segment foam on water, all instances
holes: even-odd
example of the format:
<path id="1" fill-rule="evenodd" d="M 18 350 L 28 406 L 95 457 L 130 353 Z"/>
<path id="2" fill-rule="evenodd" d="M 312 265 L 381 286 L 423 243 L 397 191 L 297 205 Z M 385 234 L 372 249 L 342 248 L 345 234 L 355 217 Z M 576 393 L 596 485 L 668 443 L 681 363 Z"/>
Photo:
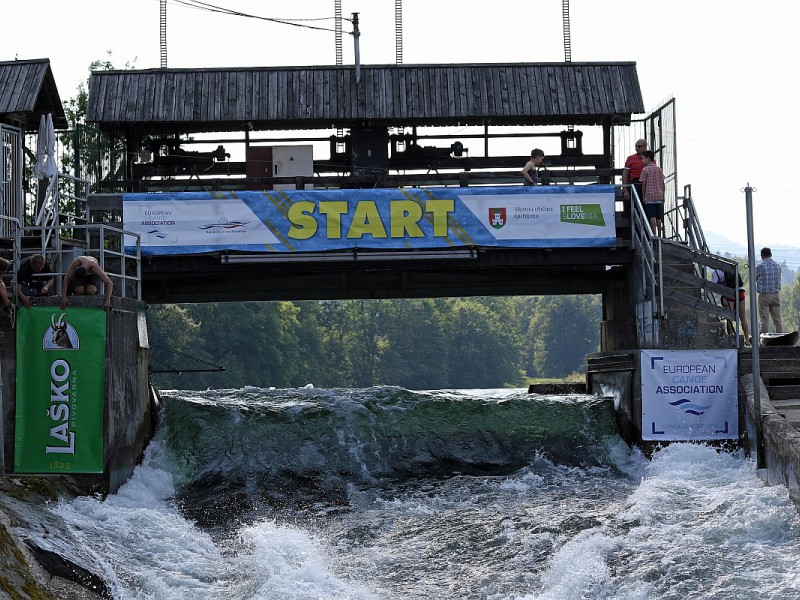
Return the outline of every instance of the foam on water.
<path id="1" fill-rule="evenodd" d="M 521 398 L 519 392 L 442 392 L 418 393 L 380 388 L 343 393 L 326 390 L 266 390 L 252 388 L 195 395 L 166 411 L 167 419 L 131 480 L 107 499 L 85 498 L 59 503 L 52 512 L 67 525 L 30 534 L 39 542 L 103 576 L 118 598 L 173 600 L 289 598 L 326 600 L 571 599 L 583 598 L 620 600 L 750 598 L 794 599 L 800 596 L 800 521 L 785 487 L 764 485 L 748 458 L 697 445 L 675 444 L 646 459 L 605 427 L 591 432 L 598 405 L 590 398 L 563 400 Z M 387 458 L 382 454 L 407 443 L 386 444 L 386 436 L 411 436 L 419 449 L 435 448 L 479 462 L 487 457 L 474 456 L 476 447 L 496 455 L 504 446 L 531 439 L 524 467 L 485 473 L 437 470 L 434 474 L 376 479 L 357 470 L 375 471 Z M 429 417 L 441 418 L 442 409 L 461 412 L 470 437 L 481 435 L 481 422 L 492 424 L 492 439 L 481 447 L 456 434 L 461 424 L 446 423 L 447 441 L 418 439 L 438 435 Z M 334 474 L 344 490 L 339 496 L 301 500 L 318 481 L 310 475 L 330 464 L 348 466 Z M 521 438 L 514 424 L 519 413 L 558 422 L 565 439 L 539 433 L 540 423 L 529 423 L 536 435 Z M 285 478 L 261 455 L 269 447 L 271 460 L 292 461 L 295 469 L 306 468 L 303 478 Z M 192 487 L 191 511 L 184 490 L 194 476 L 217 469 L 218 485 Z M 269 437 L 287 427 L 303 441 L 280 453 L 280 444 Z M 206 450 L 192 437 L 199 431 L 221 432 Z M 252 477 L 231 488 L 248 468 L 257 470 Z M 326 455 L 338 452 L 350 458 L 329 463 Z M 556 453 L 539 439 L 562 446 Z M 511 458 L 520 456 L 518 447 L 506 451 Z M 266 497 L 285 503 L 264 504 Z M 564 414 L 571 428 L 563 429 Z"/>
<path id="2" fill-rule="evenodd" d="M 565 543 L 555 554 L 542 578 L 542 593 L 523 596 L 527 599 L 614 598 L 636 599 L 641 598 L 797 598 L 800 594 L 800 525 L 797 513 L 784 486 L 767 486 L 757 478 L 753 463 L 736 454 L 721 453 L 702 445 L 674 444 L 658 452 L 646 468 L 642 482 L 627 499 L 614 520 L 606 525 L 584 531 Z"/>

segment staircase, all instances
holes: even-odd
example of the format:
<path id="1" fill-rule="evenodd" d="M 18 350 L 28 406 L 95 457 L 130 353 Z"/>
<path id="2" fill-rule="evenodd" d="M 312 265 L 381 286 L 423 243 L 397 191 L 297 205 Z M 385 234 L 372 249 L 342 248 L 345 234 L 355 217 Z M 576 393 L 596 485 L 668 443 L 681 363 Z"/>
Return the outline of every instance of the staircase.
<path id="1" fill-rule="evenodd" d="M 737 272 L 737 263 L 709 252 L 693 203 L 688 185 L 684 197 L 679 198 L 679 205 L 664 216 L 665 232 L 669 239 L 654 237 L 638 197 L 632 207 L 632 246 L 640 260 L 639 271 L 641 278 L 638 287 L 640 302 L 649 302 L 652 306 L 652 315 L 656 331 L 653 336 L 641 335 L 646 328 L 639 327 L 640 343 L 646 346 L 677 349 L 689 347 L 730 347 L 733 341 L 725 335 L 725 321 L 730 320 L 738 324 L 736 311 L 721 306 L 720 297 L 737 297 L 736 290 L 710 281 L 709 274 L 716 269 L 731 275 Z"/>
<path id="2" fill-rule="evenodd" d="M 718 295 L 735 296 L 735 290 L 708 280 L 705 274 L 718 268 L 726 272 L 736 272 L 736 263 L 710 253 L 692 249 L 682 243 L 661 239 L 654 239 L 654 270 L 656 295 L 661 299 L 660 308 L 661 327 L 660 346 L 667 348 L 679 348 L 703 346 L 712 347 L 729 347 L 733 341 L 726 339 L 724 320 L 737 321 L 735 312 L 718 304 Z"/>

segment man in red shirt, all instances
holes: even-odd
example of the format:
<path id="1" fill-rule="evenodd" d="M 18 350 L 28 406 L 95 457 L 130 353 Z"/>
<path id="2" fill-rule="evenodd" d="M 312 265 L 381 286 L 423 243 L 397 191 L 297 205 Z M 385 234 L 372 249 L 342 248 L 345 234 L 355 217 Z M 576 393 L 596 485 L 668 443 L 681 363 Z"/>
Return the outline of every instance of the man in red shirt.
<path id="1" fill-rule="evenodd" d="M 627 158 L 623 169 L 622 178 L 622 184 L 632 183 L 635 188 L 640 201 L 642 201 L 642 190 L 640 180 L 643 165 L 641 153 L 648 149 L 647 142 L 643 139 L 639 139 L 635 144 L 636 152 Z M 623 189 L 625 200 L 623 214 L 630 217 L 630 198 L 631 200 L 630 188 L 626 186 Z"/>
<path id="2" fill-rule="evenodd" d="M 643 202 L 645 213 L 649 220 L 652 231 L 659 237 L 663 237 L 663 227 L 665 184 L 663 170 L 654 163 L 655 157 L 653 151 L 645 150 L 642 154 L 642 159 L 644 166 L 640 177 L 642 186 Z"/>

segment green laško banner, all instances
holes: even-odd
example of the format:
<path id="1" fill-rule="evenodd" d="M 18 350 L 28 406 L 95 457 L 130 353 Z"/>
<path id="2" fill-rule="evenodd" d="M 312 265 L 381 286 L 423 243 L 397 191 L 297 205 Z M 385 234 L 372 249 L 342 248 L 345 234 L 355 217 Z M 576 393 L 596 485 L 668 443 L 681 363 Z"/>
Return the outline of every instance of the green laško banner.
<path id="1" fill-rule="evenodd" d="M 106 325 L 106 312 L 95 308 L 74 307 L 62 311 L 58 306 L 23 308 L 18 309 L 16 346 L 17 350 L 17 390 L 14 470 L 19 473 L 103 473 L 103 425 Z"/>

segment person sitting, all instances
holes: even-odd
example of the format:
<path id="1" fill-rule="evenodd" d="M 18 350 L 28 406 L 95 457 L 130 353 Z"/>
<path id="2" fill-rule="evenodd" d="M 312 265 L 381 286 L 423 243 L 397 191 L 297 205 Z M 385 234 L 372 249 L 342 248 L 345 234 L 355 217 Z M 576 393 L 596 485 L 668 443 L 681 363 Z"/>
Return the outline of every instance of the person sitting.
<path id="1" fill-rule="evenodd" d="M 31 304 L 31 298 L 39 296 L 45 296 L 50 295 L 50 291 L 54 280 L 52 276 L 52 272 L 43 255 L 39 254 L 35 254 L 22 261 L 17 272 L 18 297 L 20 301 L 26 308 L 30 308 Z"/>
<path id="2" fill-rule="evenodd" d="M 95 295 L 98 291 L 98 285 L 101 280 L 105 287 L 105 296 L 104 307 L 106 311 L 110 310 L 110 299 L 113 289 L 113 283 L 100 266 L 96 258 L 89 256 L 78 256 L 73 260 L 64 277 L 62 287 L 61 308 L 65 309 L 68 303 L 68 295 Z"/>
<path id="3" fill-rule="evenodd" d="M 14 311 L 15 307 L 14 306 L 9 298 L 6 285 L 2 278 L 2 277 L 12 265 L 11 261 L 0 257 L 0 301 L 3 307 L 8 314 L 11 320 L 13 329 L 14 320 L 15 316 Z"/>

